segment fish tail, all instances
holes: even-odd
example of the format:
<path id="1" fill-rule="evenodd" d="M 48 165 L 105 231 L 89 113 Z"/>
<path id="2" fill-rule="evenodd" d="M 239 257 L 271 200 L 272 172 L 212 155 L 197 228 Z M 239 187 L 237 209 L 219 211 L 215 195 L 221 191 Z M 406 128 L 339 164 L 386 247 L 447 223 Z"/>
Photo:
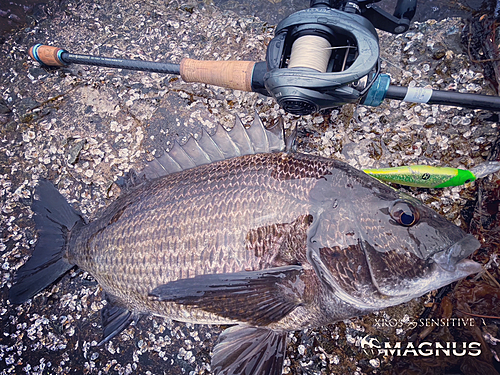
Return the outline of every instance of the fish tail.
<path id="1" fill-rule="evenodd" d="M 74 266 L 68 262 L 65 256 L 72 230 L 78 224 L 85 224 L 84 220 L 80 214 L 72 208 L 51 182 L 41 179 L 34 193 L 39 198 L 33 201 L 32 209 L 35 214 L 34 219 L 38 236 L 38 241 L 31 257 L 16 273 L 13 285 L 9 291 L 9 300 L 15 304 L 20 304 L 26 301 L 56 281 Z"/>

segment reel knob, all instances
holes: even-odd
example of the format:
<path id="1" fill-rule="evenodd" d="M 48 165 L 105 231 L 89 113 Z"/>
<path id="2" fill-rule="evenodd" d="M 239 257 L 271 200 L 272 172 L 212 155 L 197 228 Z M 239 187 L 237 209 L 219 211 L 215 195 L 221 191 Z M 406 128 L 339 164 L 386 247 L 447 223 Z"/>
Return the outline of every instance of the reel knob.
<path id="1" fill-rule="evenodd" d="M 298 97 L 292 98 L 294 97 L 287 97 L 279 100 L 278 99 L 278 103 L 286 112 L 301 116 L 306 115 L 312 114 L 319 111 L 318 106 L 313 102 L 304 98 Z"/>

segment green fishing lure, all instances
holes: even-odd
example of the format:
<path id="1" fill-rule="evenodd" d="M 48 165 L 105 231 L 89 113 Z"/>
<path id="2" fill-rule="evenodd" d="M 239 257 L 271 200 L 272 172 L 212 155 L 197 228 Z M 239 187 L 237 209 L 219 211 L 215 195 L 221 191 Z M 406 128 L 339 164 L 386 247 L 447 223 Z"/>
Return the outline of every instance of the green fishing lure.
<path id="1" fill-rule="evenodd" d="M 469 170 L 447 167 L 437 167 L 425 165 L 417 165 L 375 169 L 364 169 L 364 172 L 384 182 L 389 182 L 407 186 L 427 188 L 441 188 L 453 186 L 459 186 L 474 181 L 478 178 L 482 178 L 489 174 L 497 172 L 500 168 L 500 162 L 490 161 L 481 164 Z"/>

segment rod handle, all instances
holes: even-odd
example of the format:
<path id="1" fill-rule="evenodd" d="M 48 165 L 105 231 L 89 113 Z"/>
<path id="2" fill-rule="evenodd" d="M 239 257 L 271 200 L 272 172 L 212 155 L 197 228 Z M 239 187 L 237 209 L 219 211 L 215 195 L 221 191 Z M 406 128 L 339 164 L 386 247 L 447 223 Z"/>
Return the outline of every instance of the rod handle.
<path id="1" fill-rule="evenodd" d="M 180 75 L 185 82 L 199 82 L 226 88 L 252 92 L 252 78 L 255 62 L 251 61 L 211 61 L 195 60 L 186 58 L 181 61 L 180 68 Z"/>
<path id="2" fill-rule="evenodd" d="M 29 49 L 28 53 L 31 58 L 45 65 L 50 66 L 65 66 L 66 64 L 61 57 L 61 53 L 68 52 L 63 49 L 57 47 L 39 44 L 36 44 Z"/>

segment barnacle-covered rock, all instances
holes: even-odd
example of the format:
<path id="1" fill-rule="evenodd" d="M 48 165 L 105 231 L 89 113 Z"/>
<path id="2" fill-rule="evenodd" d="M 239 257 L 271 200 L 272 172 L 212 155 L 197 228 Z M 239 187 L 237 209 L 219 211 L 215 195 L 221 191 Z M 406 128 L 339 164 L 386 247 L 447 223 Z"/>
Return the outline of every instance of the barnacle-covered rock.
<path id="1" fill-rule="evenodd" d="M 1 207 L 0 278 L 3 292 L 0 314 L 4 326 L 0 358 L 5 373 L 172 373 L 210 373 L 210 352 L 222 328 L 169 322 L 151 316 L 102 347 L 96 347 L 101 337 L 99 309 L 105 304 L 96 282 L 86 273 L 72 273 L 25 305 L 13 306 L 5 299 L 15 271 L 28 256 L 36 239 L 30 206 L 34 187 L 41 176 L 55 181 L 60 191 L 90 219 L 121 192 L 115 181 L 132 168 L 140 169 L 146 160 L 160 155 L 176 141 L 185 142 L 190 134 L 200 134 L 202 127 L 211 133 L 217 123 L 231 127 L 237 115 L 246 126 L 252 123 L 255 108 L 267 126 L 283 120 L 286 128 L 298 128 L 298 148 L 302 151 L 340 159 L 358 168 L 424 164 L 470 168 L 489 158 L 499 158 L 492 147 L 498 139 L 498 118 L 483 111 L 391 101 L 374 108 L 350 104 L 327 113 L 301 117 L 286 114 L 271 98 L 199 84 L 186 84 L 176 76 L 74 65 L 56 69 L 41 66 L 27 58 L 28 47 L 38 42 L 49 43 L 82 54 L 100 54 L 113 57 L 179 62 L 182 58 L 264 60 L 266 47 L 273 35 L 274 27 L 257 17 L 238 14 L 195 1 L 181 2 L 128 1 L 116 2 L 63 2 L 57 12 L 35 12 L 33 24 L 8 36 L 1 45 L 0 76 L 0 189 Z M 382 355 L 368 355 L 361 350 L 361 339 L 367 335 L 394 341 L 405 341 L 415 333 L 413 323 L 435 298 L 431 294 L 408 305 L 311 331 L 291 333 L 284 373 L 396 373 L 397 363 Z M 491 94 L 495 93 L 483 76 L 482 66 L 472 63 L 462 40 L 463 20 L 455 18 L 436 21 L 415 22 L 407 34 L 395 36 L 380 32 L 382 71 L 390 73 L 395 84 Z M 473 217 L 472 231 L 485 243 L 477 258 L 488 266 L 492 279 L 459 287 L 450 299 L 454 310 L 467 308 L 469 295 L 493 288 L 498 276 L 498 174 L 468 186 L 439 190 L 405 189 L 465 229 Z M 485 351 L 495 347 L 500 335 L 491 319 L 478 328 L 484 339 Z M 484 301 L 468 313 L 495 314 L 494 305 Z M 455 338 L 477 339 L 478 332 L 457 331 Z M 449 332 L 434 330 L 434 340 L 450 339 Z M 434 310 L 439 315 L 449 305 L 439 302 Z M 478 186 L 482 197 L 476 206 Z M 490 361 L 498 361 L 492 353 Z"/>

